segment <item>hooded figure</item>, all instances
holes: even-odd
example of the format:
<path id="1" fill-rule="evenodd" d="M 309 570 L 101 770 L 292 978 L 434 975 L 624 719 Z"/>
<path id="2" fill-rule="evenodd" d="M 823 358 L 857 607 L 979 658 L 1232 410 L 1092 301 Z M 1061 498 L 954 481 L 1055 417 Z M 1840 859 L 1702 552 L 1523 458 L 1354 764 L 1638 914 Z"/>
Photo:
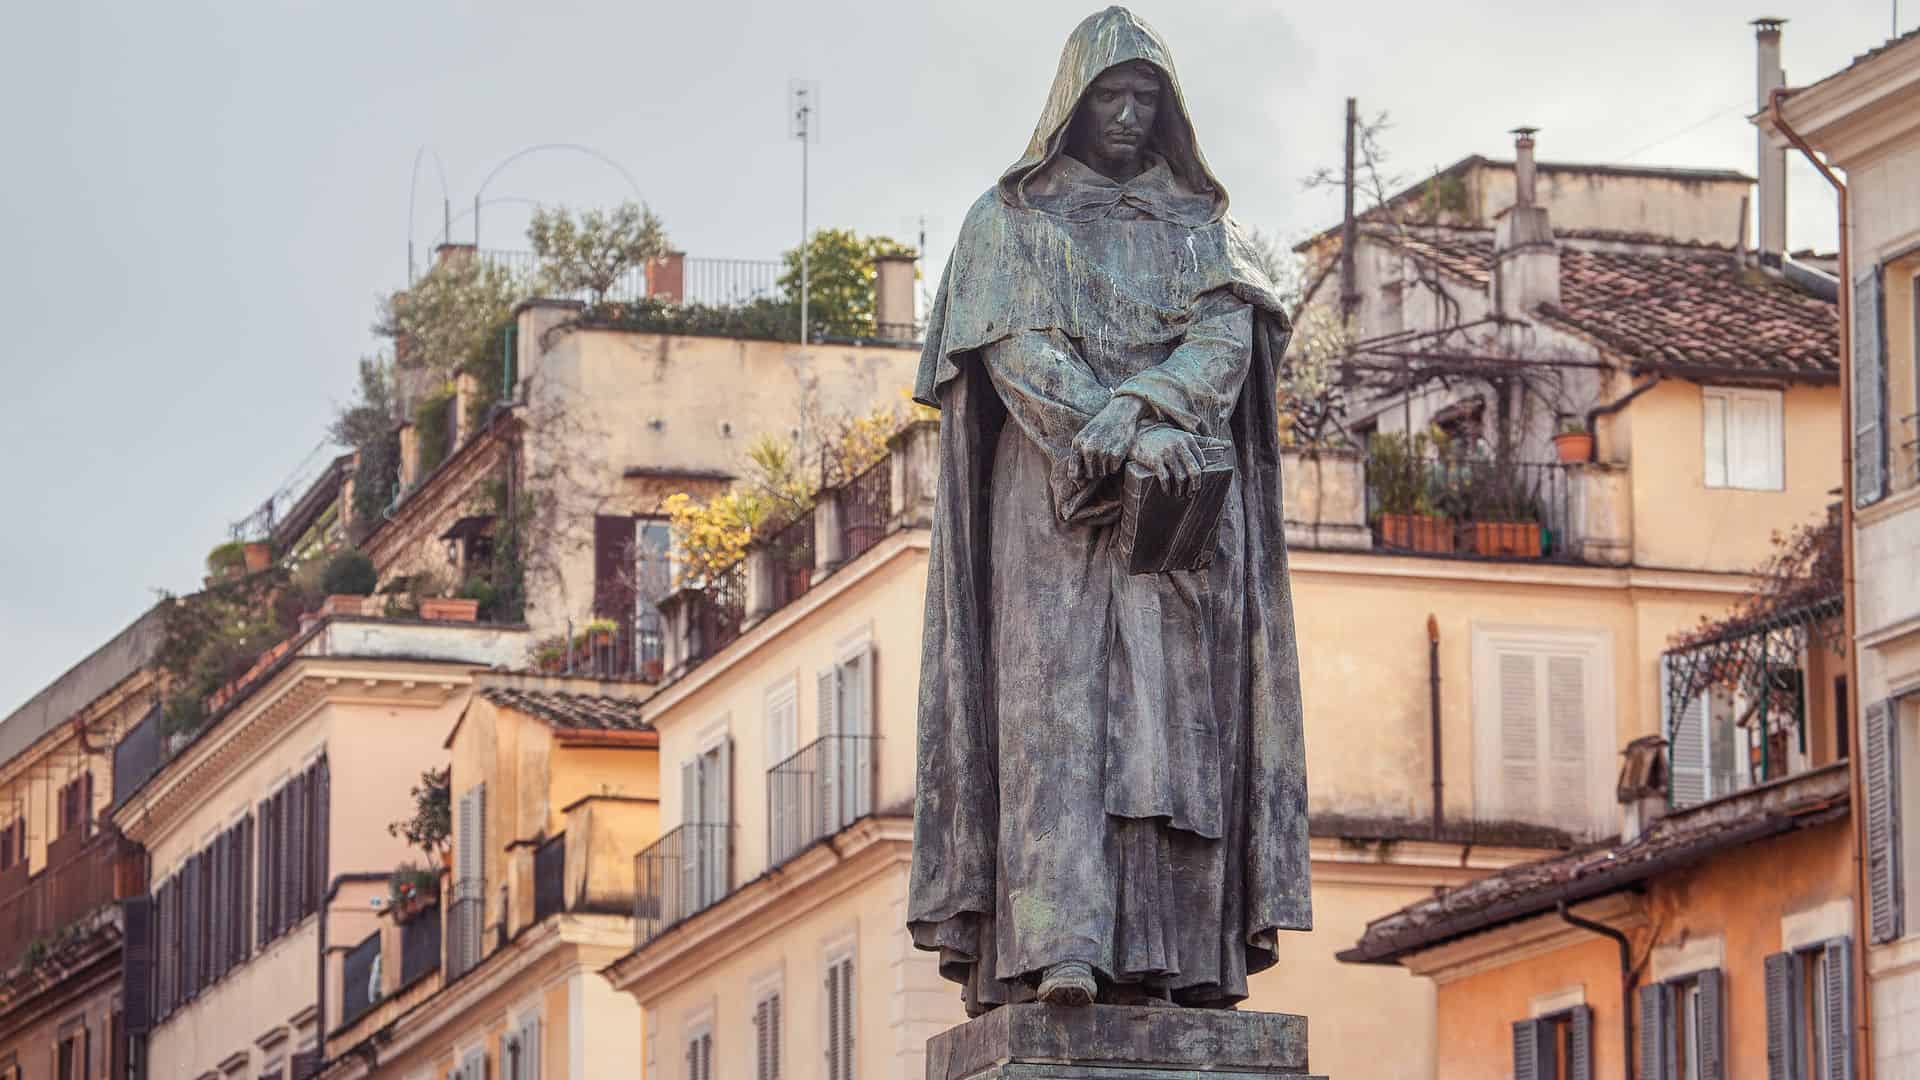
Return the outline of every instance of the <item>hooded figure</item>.
<path id="1" fill-rule="evenodd" d="M 1130 12 L 1114 6 L 1083 21 L 1067 42 L 1048 101 L 1026 152 L 969 211 L 931 311 L 915 398 L 943 410 L 920 692 L 915 840 L 908 918 L 915 945 L 940 952 L 943 974 L 963 984 L 970 1013 L 1025 999 L 1230 1006 L 1247 995 L 1247 975 L 1275 963 L 1277 931 L 1310 929 L 1308 840 L 1298 671 L 1282 524 L 1274 373 L 1290 333 L 1279 297 L 1227 212 L 1227 195 L 1202 158 L 1166 45 Z M 1231 443 L 1235 472 L 1208 568 L 1134 576 L 1113 546 L 1122 468 L 1138 461 L 1177 487 L 1191 478 L 1198 439 Z"/>

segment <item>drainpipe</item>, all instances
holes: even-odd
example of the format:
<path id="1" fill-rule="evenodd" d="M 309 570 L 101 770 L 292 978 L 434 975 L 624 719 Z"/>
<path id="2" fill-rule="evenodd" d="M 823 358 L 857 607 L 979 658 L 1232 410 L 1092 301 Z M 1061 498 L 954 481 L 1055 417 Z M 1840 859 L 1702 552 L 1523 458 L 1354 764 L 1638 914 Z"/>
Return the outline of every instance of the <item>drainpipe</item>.
<path id="1" fill-rule="evenodd" d="M 1858 1080 L 1872 1080 L 1874 1061 L 1872 1049 L 1871 1001 L 1867 962 L 1870 915 L 1864 868 L 1866 814 L 1863 809 L 1863 752 L 1858 721 L 1864 696 L 1859 677 L 1858 643 L 1855 634 L 1855 604 L 1854 483 L 1851 350 L 1851 286 L 1849 205 L 1848 188 L 1785 119 L 1781 106 L 1791 92 L 1776 86 L 1766 102 L 1771 122 L 1832 186 L 1836 192 L 1840 289 L 1838 295 L 1840 397 L 1842 417 L 1842 478 L 1841 523 L 1843 566 L 1843 638 L 1847 643 L 1850 715 L 1844 718 L 1850 732 L 1849 791 L 1853 828 L 1851 832 L 1855 870 L 1855 919 L 1862 932 L 1861 947 L 1853 950 L 1854 981 L 1855 1067 Z"/>
<path id="2" fill-rule="evenodd" d="M 1438 840 L 1442 834 L 1444 822 L 1441 713 L 1439 647 L 1439 632 L 1436 617 L 1430 613 L 1427 620 L 1427 631 L 1429 642 L 1429 695 L 1432 807 L 1431 831 L 1433 839 Z"/>
<path id="3" fill-rule="evenodd" d="M 1631 959 L 1631 948 L 1627 936 L 1616 928 L 1575 915 L 1570 910 L 1567 902 L 1563 900 L 1557 904 L 1558 915 L 1569 925 L 1612 939 L 1618 946 L 1621 975 L 1621 1012 L 1623 1067 L 1623 1080 L 1631 1080 L 1636 1075 L 1634 1069 L 1634 1021 L 1633 998 L 1635 976 Z"/>
<path id="4" fill-rule="evenodd" d="M 1595 437 L 1590 453 L 1590 460 L 1597 459 L 1598 445 L 1596 422 L 1600 416 L 1616 414 L 1639 396 L 1651 389 L 1662 380 L 1662 374 L 1654 373 L 1632 387 L 1626 393 L 1612 401 L 1589 410 L 1586 415 L 1586 430 Z"/>

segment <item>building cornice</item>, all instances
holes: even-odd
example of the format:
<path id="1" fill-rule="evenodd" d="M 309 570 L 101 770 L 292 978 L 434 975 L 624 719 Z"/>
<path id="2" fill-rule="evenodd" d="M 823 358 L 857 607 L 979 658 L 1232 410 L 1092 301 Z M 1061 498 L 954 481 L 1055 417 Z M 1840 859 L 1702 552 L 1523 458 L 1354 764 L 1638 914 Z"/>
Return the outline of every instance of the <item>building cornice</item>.
<path id="1" fill-rule="evenodd" d="M 1427 950 L 1403 956 L 1399 963 L 1415 974 L 1432 978 L 1441 985 L 1577 945 L 1603 940 L 1591 931 L 1570 925 L 1555 914 L 1543 914 L 1522 921 L 1511 923 Z M 1633 893 L 1615 893 L 1570 908 L 1574 914 L 1625 932 L 1648 924 L 1644 897 Z"/>
<path id="2" fill-rule="evenodd" d="M 714 682 L 724 678 L 732 668 L 829 603 L 877 575 L 903 555 L 928 552 L 932 533 L 927 528 L 910 528 L 889 535 L 873 548 L 824 578 L 797 599 L 755 623 L 732 642 L 679 679 L 663 687 L 643 704 L 642 716 L 657 727 L 660 717 Z"/>
<path id="3" fill-rule="evenodd" d="M 1920 128 L 1920 39 L 1912 35 L 1891 44 L 1811 86 L 1793 92 L 1781 106 L 1787 122 L 1843 169 L 1852 170 Z M 1774 128 L 1770 115 L 1763 111 L 1755 120 L 1769 132 Z"/>
<path id="4" fill-rule="evenodd" d="M 397 659 L 297 656 L 265 684 L 250 691 L 246 700 L 166 763 L 125 804 L 112 810 L 112 822 L 132 841 L 150 847 L 189 812 L 220 790 L 227 780 L 328 703 L 435 709 L 471 682 L 471 664 Z"/>
<path id="5" fill-rule="evenodd" d="M 1288 550 L 1289 572 L 1299 573 L 1475 583 L 1615 590 L 1644 589 L 1746 595 L 1756 586 L 1752 573 L 1631 566 L 1615 567 L 1528 561 L 1475 560 L 1292 548 Z"/>
<path id="6" fill-rule="evenodd" d="M 890 869 L 910 865 L 913 827 L 910 816 L 867 817 L 733 891 L 719 902 L 608 965 L 602 972 L 618 990 L 631 993 L 644 1008 L 679 986 L 714 969 L 722 960 L 754 945 L 771 933 L 816 911 Z"/>

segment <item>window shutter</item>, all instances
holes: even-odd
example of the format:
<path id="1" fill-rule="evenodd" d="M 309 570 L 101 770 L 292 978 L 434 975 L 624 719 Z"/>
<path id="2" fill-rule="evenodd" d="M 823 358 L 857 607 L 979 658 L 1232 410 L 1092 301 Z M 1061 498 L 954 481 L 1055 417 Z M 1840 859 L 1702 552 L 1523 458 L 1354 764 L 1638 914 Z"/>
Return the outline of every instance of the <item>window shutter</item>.
<path id="1" fill-rule="evenodd" d="M 1666 1080 L 1666 1050 L 1668 1043 L 1664 1026 L 1665 1012 L 1663 1006 L 1664 986 L 1657 984 L 1638 988 L 1639 1057 L 1638 1080 Z"/>
<path id="2" fill-rule="evenodd" d="M 130 1034 L 144 1034 L 151 1029 L 153 1010 L 154 946 L 154 902 L 150 896 L 142 895 L 122 900 L 122 1009 L 125 1028 Z"/>
<path id="3" fill-rule="evenodd" d="M 1793 955 L 1783 952 L 1767 956 L 1763 962 L 1767 1035 L 1767 1080 L 1794 1080 L 1793 1063 L 1798 1059 L 1793 1037 Z"/>
<path id="4" fill-rule="evenodd" d="M 1540 783 L 1540 721 L 1537 688 L 1537 664 L 1533 656 L 1515 652 L 1505 652 L 1496 657 L 1499 692 L 1500 753 L 1499 763 L 1500 789 L 1499 803 L 1510 818 L 1538 820 Z"/>
<path id="5" fill-rule="evenodd" d="M 682 805 L 682 830 L 680 834 L 679 903 L 668 907 L 661 915 L 669 924 L 699 908 L 698 898 L 702 882 L 700 858 L 704 848 L 704 830 L 697 827 L 702 823 L 701 768 L 699 755 L 684 760 L 681 771 Z"/>
<path id="6" fill-rule="evenodd" d="M 837 736 L 842 732 L 844 724 L 842 687 L 843 669 L 836 664 L 823 669 L 817 677 L 818 716 L 819 736 L 818 819 L 807 824 L 807 831 L 834 832 L 844 823 L 840 819 L 841 764 Z"/>
<path id="7" fill-rule="evenodd" d="M 1777 486 L 1775 478 L 1777 454 L 1772 417 L 1772 399 L 1764 392 L 1743 391 L 1732 396 L 1729 405 L 1729 450 L 1730 480 L 1734 486 L 1746 489 L 1771 489 Z"/>
<path id="8" fill-rule="evenodd" d="M 718 811 L 716 823 L 721 827 L 711 830 L 712 839 L 708 901 L 715 901 L 726 895 L 730 883 L 732 806 L 731 799 L 732 741 L 730 736 L 722 740 L 718 747 L 715 765 L 715 805 Z"/>
<path id="9" fill-rule="evenodd" d="M 1706 694 L 1690 697 L 1677 717 L 1672 712 L 1673 684 L 1677 678 L 1671 656 L 1662 656 L 1662 707 L 1668 744 L 1668 792 L 1670 805 L 1678 809 L 1704 801 L 1709 797 L 1706 733 Z"/>
<path id="10" fill-rule="evenodd" d="M 1883 283 L 1880 267 L 1872 267 L 1854 278 L 1852 293 L 1853 314 L 1852 355 L 1854 499 L 1856 506 L 1867 506 L 1885 495 L 1887 463 L 1887 430 L 1885 403 L 1886 356 L 1883 333 Z"/>
<path id="11" fill-rule="evenodd" d="M 521 1042 L 521 1069 L 523 1080 L 541 1080 L 541 1034 L 542 1022 L 538 1015 L 528 1017 L 523 1023 Z"/>
<path id="12" fill-rule="evenodd" d="M 330 778 L 327 758 L 323 756 L 313 765 L 314 781 L 311 799 L 314 825 L 313 856 L 313 910 L 320 911 L 329 888 L 330 794 Z"/>
<path id="13" fill-rule="evenodd" d="M 841 1064 L 842 1048 L 840 1033 L 842 1025 L 842 1009 L 839 973 L 837 965 L 829 965 L 826 977 L 826 1038 L 827 1080 L 842 1080 Z"/>
<path id="14" fill-rule="evenodd" d="M 1836 938 L 1825 942 L 1823 971 L 1826 1016 L 1817 1019 L 1824 1025 L 1825 1041 L 1828 1049 L 1826 1075 L 1818 1080 L 1853 1080 L 1853 1059 L 1850 941 L 1846 938 Z"/>
<path id="15" fill-rule="evenodd" d="M 1895 702 L 1882 700 L 1866 706 L 1860 751 L 1865 755 L 1863 765 L 1866 809 L 1867 883 L 1871 942 L 1878 944 L 1896 940 L 1904 930 L 1899 806 L 1900 772 Z"/>
<path id="16" fill-rule="evenodd" d="M 699 1043 L 700 1049 L 700 1074 L 701 1080 L 712 1080 L 713 1074 L 712 1054 L 713 1050 L 713 1034 L 709 1031 L 701 1034 Z"/>
<path id="17" fill-rule="evenodd" d="M 756 1004 L 754 1015 L 756 1057 L 755 1076 L 756 1080 L 772 1080 L 769 1065 L 769 999 L 763 998 Z"/>
<path id="18" fill-rule="evenodd" d="M 780 1080 L 782 1049 L 781 1037 L 782 1017 L 782 995 L 777 992 L 768 999 L 769 1011 L 770 1080 Z"/>
<path id="19" fill-rule="evenodd" d="M 1542 1039 L 1551 1029 L 1544 1029 L 1537 1019 L 1515 1021 L 1512 1025 L 1513 1080 L 1541 1080 L 1543 1072 Z M 1545 1058 L 1550 1068 L 1551 1058 L 1551 1046 Z M 1557 1080 L 1549 1074 L 1548 1080 Z"/>
<path id="20" fill-rule="evenodd" d="M 1578 656 L 1547 656 L 1548 777 L 1555 820 L 1566 825 L 1584 827 L 1592 817 L 1588 764 L 1585 661 Z"/>
<path id="21" fill-rule="evenodd" d="M 1593 1080 L 1592 1024 L 1594 1015 L 1590 1006 L 1580 1005 L 1571 1009 L 1570 1026 L 1570 1061 L 1566 1063 L 1566 1076 L 1571 1080 Z"/>
<path id="22" fill-rule="evenodd" d="M 1701 1064 L 1701 1080 L 1725 1080 L 1724 1047 L 1723 975 L 1718 969 L 1700 972 L 1697 976 L 1699 991 L 1699 1056 Z"/>
<path id="23" fill-rule="evenodd" d="M 1722 488 L 1728 485 L 1728 438 L 1729 404 L 1724 393 L 1706 390 L 1703 394 L 1703 482 L 1707 488 Z"/>
<path id="24" fill-rule="evenodd" d="M 241 866 L 241 882 L 239 903 L 236 912 L 236 919 L 238 926 L 238 953 L 243 960 L 252 954 L 252 943 L 250 932 L 253 928 L 248 914 L 254 910 L 256 902 L 255 877 L 255 817 L 249 816 L 242 821 L 238 856 Z"/>
<path id="25" fill-rule="evenodd" d="M 271 880 L 268 844 L 270 833 L 269 801 L 263 800 L 256 805 L 255 821 L 259 823 L 254 831 L 253 858 L 256 865 L 257 883 L 253 902 L 256 920 L 255 940 L 257 945 L 264 946 L 271 938 L 271 929 L 268 899 L 271 893 Z"/>

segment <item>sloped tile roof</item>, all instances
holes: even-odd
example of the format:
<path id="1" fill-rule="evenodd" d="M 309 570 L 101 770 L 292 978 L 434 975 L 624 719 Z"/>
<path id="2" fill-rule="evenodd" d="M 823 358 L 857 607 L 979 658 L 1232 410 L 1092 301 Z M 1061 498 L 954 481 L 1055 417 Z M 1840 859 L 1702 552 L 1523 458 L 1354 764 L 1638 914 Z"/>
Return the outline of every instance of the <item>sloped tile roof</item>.
<path id="1" fill-rule="evenodd" d="M 1678 246 L 1661 253 L 1599 251 L 1561 244 L 1561 302 L 1541 309 L 1542 315 L 1581 334 L 1638 369 L 1717 369 L 1802 377 L 1831 378 L 1838 373 L 1839 327 L 1836 305 L 1808 294 L 1764 271 L 1738 268 L 1725 250 L 1702 246 Z M 1380 237 L 1465 282 L 1484 286 L 1490 281 L 1494 258 L 1492 233 L 1485 230 L 1432 230 L 1416 236 Z"/>
<path id="2" fill-rule="evenodd" d="M 590 694 L 495 687 L 486 687 L 478 691 L 481 696 L 496 705 L 515 709 L 545 722 L 556 729 L 606 731 L 644 731 L 652 729 L 642 718 L 640 703 L 631 699 Z"/>
<path id="3" fill-rule="evenodd" d="M 1835 820 L 1848 812 L 1848 776 L 1843 762 L 1780 780 L 1667 816 L 1633 841 L 1593 844 L 1559 855 L 1518 865 L 1423 899 L 1369 923 L 1360 941 L 1338 958 L 1353 963 L 1392 963 L 1409 954 L 1557 909 L 1559 902 L 1576 903 L 1618 891 L 1659 874 L 1774 835 Z"/>

